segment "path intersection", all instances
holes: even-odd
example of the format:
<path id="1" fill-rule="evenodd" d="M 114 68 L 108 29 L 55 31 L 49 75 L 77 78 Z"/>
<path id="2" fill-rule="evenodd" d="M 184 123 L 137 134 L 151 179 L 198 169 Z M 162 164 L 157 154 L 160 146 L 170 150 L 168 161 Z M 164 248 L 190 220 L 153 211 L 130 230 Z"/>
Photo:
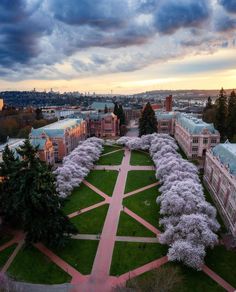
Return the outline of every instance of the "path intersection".
<path id="1" fill-rule="evenodd" d="M 109 206 L 101 234 L 100 233 L 99 238 L 97 234 L 79 234 L 72 237 L 73 239 L 84 240 L 99 240 L 98 246 L 91 273 L 90 275 L 84 275 L 66 262 L 42 244 L 35 244 L 36 248 L 45 255 L 53 262 L 72 277 L 71 283 L 73 287 L 71 292 L 111 292 L 115 287 L 125 285 L 126 281 L 151 270 L 159 267 L 168 262 L 167 256 L 162 257 L 119 276 L 110 276 L 110 270 L 115 243 L 119 241 L 128 242 L 158 243 L 158 237 L 161 232 L 155 227 L 144 219 L 123 205 L 123 199 L 152 188 L 158 185 L 158 182 L 143 187 L 125 194 L 126 179 L 129 171 L 134 170 L 138 171 L 149 170 L 154 170 L 154 166 L 134 166 L 130 165 L 131 151 L 125 149 L 121 165 L 112 166 L 100 165 L 93 166 L 95 170 L 118 170 L 118 175 L 114 189 L 111 197 L 106 194 L 90 183 L 85 180 L 84 184 L 104 199 L 103 201 L 72 213 L 68 215 L 69 219 L 75 217 L 99 207 L 108 204 Z M 117 236 L 118 225 L 121 211 L 125 213 L 141 224 L 156 235 L 155 237 Z M 24 234 L 17 232 L 12 240 L 0 246 L 0 252 L 15 243 L 17 243 L 16 249 L 1 270 L 6 271 L 14 259 L 24 242 Z M 202 271 L 210 277 L 226 290 L 232 292 L 236 290 L 233 287 L 213 271 L 206 266 L 204 266 Z M 103 156 L 120 151 L 120 149 L 104 154 Z"/>

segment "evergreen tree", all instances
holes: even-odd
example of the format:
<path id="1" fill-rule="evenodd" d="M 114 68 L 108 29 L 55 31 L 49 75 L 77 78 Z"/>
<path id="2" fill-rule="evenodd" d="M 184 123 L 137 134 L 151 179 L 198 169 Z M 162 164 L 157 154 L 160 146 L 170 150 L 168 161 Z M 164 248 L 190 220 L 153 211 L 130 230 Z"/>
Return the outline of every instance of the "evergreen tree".
<path id="1" fill-rule="evenodd" d="M 17 222 L 26 233 L 26 243 L 42 242 L 50 246 L 63 246 L 70 235 L 78 232 L 69 220 L 67 216 L 65 216 L 60 208 L 63 202 L 58 196 L 55 184 L 55 178 L 50 167 L 40 160 L 37 156 L 37 149 L 32 146 L 27 139 L 24 144 L 16 152 L 21 156 L 21 159 L 15 158 L 13 153 L 9 149 L 5 149 L 3 156 L 3 161 L 0 165 L 1 171 L 1 175 L 5 178 L 1 184 L 0 197 L 0 208 L 1 214 L 7 222 Z"/>
<path id="2" fill-rule="evenodd" d="M 104 113 L 108 113 L 108 108 L 106 104 L 104 108 Z"/>
<path id="3" fill-rule="evenodd" d="M 229 98 L 228 105 L 228 113 L 227 126 L 227 130 L 228 138 L 231 142 L 236 132 L 236 94 L 234 90 L 233 90 Z"/>
<path id="4" fill-rule="evenodd" d="M 35 110 L 36 120 L 40 120 L 43 119 L 43 115 L 42 110 L 41 108 L 38 108 Z"/>
<path id="5" fill-rule="evenodd" d="M 122 105 L 119 105 L 118 110 L 118 115 L 120 122 L 120 126 L 121 126 L 126 124 L 125 115 Z"/>
<path id="6" fill-rule="evenodd" d="M 113 113 L 114 113 L 117 117 L 119 113 L 119 109 L 118 104 L 119 103 L 115 102 Z"/>
<path id="7" fill-rule="evenodd" d="M 139 120 L 139 136 L 150 134 L 157 132 L 157 121 L 154 110 L 152 108 L 150 103 L 148 102 L 143 110 L 141 118 Z"/>
<path id="8" fill-rule="evenodd" d="M 221 141 L 225 141 L 225 139 L 227 135 L 227 98 L 226 93 L 223 88 L 220 91 L 219 97 L 216 103 L 216 107 L 215 126 L 217 130 L 218 130 L 221 136 Z"/>
<path id="9" fill-rule="evenodd" d="M 205 110 L 211 109 L 213 106 L 211 97 L 209 95 L 206 105 Z"/>

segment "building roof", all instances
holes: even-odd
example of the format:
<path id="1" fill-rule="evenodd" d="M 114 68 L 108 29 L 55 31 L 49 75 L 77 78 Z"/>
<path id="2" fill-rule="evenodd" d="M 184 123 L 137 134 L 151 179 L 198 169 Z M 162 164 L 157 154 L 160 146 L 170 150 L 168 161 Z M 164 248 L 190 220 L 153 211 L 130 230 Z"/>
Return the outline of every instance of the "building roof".
<path id="1" fill-rule="evenodd" d="M 173 119 L 176 115 L 176 113 L 174 112 L 170 112 L 156 111 L 155 113 L 157 120 L 169 120 Z"/>
<path id="2" fill-rule="evenodd" d="M 114 103 L 110 102 L 93 102 L 90 107 L 91 108 L 97 110 L 104 110 L 105 108 L 106 105 L 108 109 L 113 109 L 114 107 Z"/>
<path id="3" fill-rule="evenodd" d="M 32 129 L 31 132 L 31 137 L 39 136 L 44 133 L 48 135 L 46 136 L 53 137 L 63 137 L 65 132 L 65 130 L 74 128 L 75 127 L 79 125 L 84 120 L 80 119 L 73 119 L 67 118 L 45 126 L 37 129 Z"/>
<path id="4" fill-rule="evenodd" d="M 212 151 L 213 155 L 217 157 L 223 165 L 225 165 L 229 170 L 231 174 L 236 175 L 236 143 L 232 144 L 233 143 L 226 143 L 222 144 L 219 144 L 212 149 Z"/>
<path id="5" fill-rule="evenodd" d="M 189 114 L 188 114 L 183 113 L 179 114 L 177 119 L 179 124 L 184 128 L 191 134 L 201 134 L 203 130 L 207 129 L 210 133 L 214 134 L 218 134 L 218 131 L 215 129 L 213 124 L 210 124 L 205 122 L 201 119 L 195 117 Z"/>
<path id="6" fill-rule="evenodd" d="M 24 143 L 25 139 L 9 139 L 9 141 L 3 144 L 0 144 L 0 152 L 3 152 L 6 146 L 8 145 L 9 149 L 14 150 L 20 146 Z"/>
<path id="7" fill-rule="evenodd" d="M 30 143 L 35 147 L 38 147 L 39 150 L 44 150 L 46 142 L 46 139 L 40 138 L 32 138 L 34 139 L 30 139 Z"/>

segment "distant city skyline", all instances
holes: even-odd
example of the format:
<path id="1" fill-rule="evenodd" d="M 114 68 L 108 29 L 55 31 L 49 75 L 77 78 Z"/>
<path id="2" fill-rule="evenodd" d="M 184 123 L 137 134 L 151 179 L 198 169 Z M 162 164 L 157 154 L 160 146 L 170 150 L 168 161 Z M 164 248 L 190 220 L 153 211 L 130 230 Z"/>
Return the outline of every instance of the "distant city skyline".
<path id="1" fill-rule="evenodd" d="M 0 91 L 9 90 L 36 90 L 73 91 L 86 92 L 102 94 L 130 94 L 152 90 L 205 89 L 236 88 L 236 1 L 232 0 L 125 0 L 101 0 L 97 1 L 87 0 L 78 1 L 74 0 L 14 0 L 0 2 Z"/>

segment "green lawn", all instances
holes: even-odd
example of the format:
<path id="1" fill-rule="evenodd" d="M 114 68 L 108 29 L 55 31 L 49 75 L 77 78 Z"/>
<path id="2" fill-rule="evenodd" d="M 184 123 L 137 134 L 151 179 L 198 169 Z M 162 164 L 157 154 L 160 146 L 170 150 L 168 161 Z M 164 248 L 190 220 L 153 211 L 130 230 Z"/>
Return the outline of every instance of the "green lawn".
<path id="1" fill-rule="evenodd" d="M 205 273 L 196 271 L 180 264 L 168 263 L 161 267 L 167 268 L 166 273 L 168 271 L 168 267 L 177 267 L 179 274 L 182 278 L 181 282 L 174 287 L 168 292 L 221 292 L 226 291 L 209 277 Z M 147 284 L 155 280 L 156 271 L 154 270 L 143 274 L 135 278 L 135 281 L 142 290 L 140 291 L 149 292 L 145 289 Z M 128 281 L 127 286 L 132 288 L 131 282 L 129 283 Z"/>
<path id="2" fill-rule="evenodd" d="M 98 160 L 96 164 L 99 165 L 120 165 L 122 161 L 124 155 L 124 151 L 123 150 L 119 150 L 119 151 L 103 156 L 101 156 L 99 160 Z"/>
<path id="3" fill-rule="evenodd" d="M 1 233 L 0 236 L 0 246 L 11 240 L 13 237 L 10 235 L 5 233 Z"/>
<path id="4" fill-rule="evenodd" d="M 117 234 L 119 236 L 128 236 L 147 237 L 155 237 L 156 235 L 144 226 L 134 219 L 122 211 L 120 215 L 120 217 Z"/>
<path id="5" fill-rule="evenodd" d="M 118 171 L 114 171 L 96 170 L 92 170 L 86 179 L 89 182 L 95 186 L 106 194 L 110 196 L 112 196 L 113 191 L 117 178 L 118 175 Z"/>
<path id="6" fill-rule="evenodd" d="M 134 150 L 131 152 L 131 156 L 130 163 L 132 165 L 149 165 L 147 166 L 151 165 L 154 165 L 152 160 L 149 154 L 148 153 Z"/>
<path id="7" fill-rule="evenodd" d="M 75 188 L 72 193 L 68 198 L 63 210 L 66 215 L 84 208 L 100 202 L 104 200 L 104 199 L 84 184 L 80 184 L 82 185 L 78 188 Z"/>
<path id="8" fill-rule="evenodd" d="M 103 148 L 104 148 L 102 154 L 104 154 L 117 150 L 123 148 L 120 146 L 116 145 L 112 146 L 108 145 L 104 145 Z"/>
<path id="9" fill-rule="evenodd" d="M 70 275 L 66 273 L 53 263 L 44 255 L 34 247 L 26 248 L 20 250 L 13 262 L 8 270 L 8 274 L 16 280 L 19 281 L 23 281 L 31 283 L 50 284 L 54 284 L 69 283 L 71 279 Z"/>
<path id="10" fill-rule="evenodd" d="M 147 221 L 158 229 L 161 230 L 161 228 L 158 223 L 160 218 L 160 207 L 156 202 L 157 198 L 160 194 L 156 185 L 155 187 L 136 194 L 126 198 L 123 200 L 123 204 L 127 207 L 132 211 Z"/>
<path id="11" fill-rule="evenodd" d="M 85 275 L 90 274 L 97 249 L 98 245 L 98 241 L 90 240 L 84 240 L 70 239 L 69 243 L 63 249 L 59 250 L 54 250 L 55 253 L 65 261 L 68 263 L 80 272 Z"/>
<path id="12" fill-rule="evenodd" d="M 167 247 L 157 243 L 147 243 L 125 242 L 116 242 L 113 254 L 112 263 L 110 273 L 112 275 L 120 275 L 141 266 L 161 257 L 167 255 Z"/>
<path id="13" fill-rule="evenodd" d="M 156 178 L 155 177 L 155 171 L 129 171 L 128 174 L 126 184 L 125 193 L 128 193 L 135 190 L 157 182 Z"/>
<path id="14" fill-rule="evenodd" d="M 235 251 L 226 250 L 224 246 L 217 246 L 212 250 L 208 250 L 207 253 L 206 261 L 206 265 L 210 268 L 230 284 L 236 289 L 236 251 L 234 250 Z"/>
<path id="15" fill-rule="evenodd" d="M 2 268 L 7 261 L 8 259 L 15 249 L 17 245 L 18 244 L 14 244 L 9 247 L 0 252 L 0 269 Z"/>
<path id="16" fill-rule="evenodd" d="M 106 205 L 99 207 L 70 219 L 73 224 L 78 228 L 78 232 L 81 234 L 97 234 L 101 233 L 104 223 L 104 222 L 107 212 L 109 206 L 106 203 Z"/>

